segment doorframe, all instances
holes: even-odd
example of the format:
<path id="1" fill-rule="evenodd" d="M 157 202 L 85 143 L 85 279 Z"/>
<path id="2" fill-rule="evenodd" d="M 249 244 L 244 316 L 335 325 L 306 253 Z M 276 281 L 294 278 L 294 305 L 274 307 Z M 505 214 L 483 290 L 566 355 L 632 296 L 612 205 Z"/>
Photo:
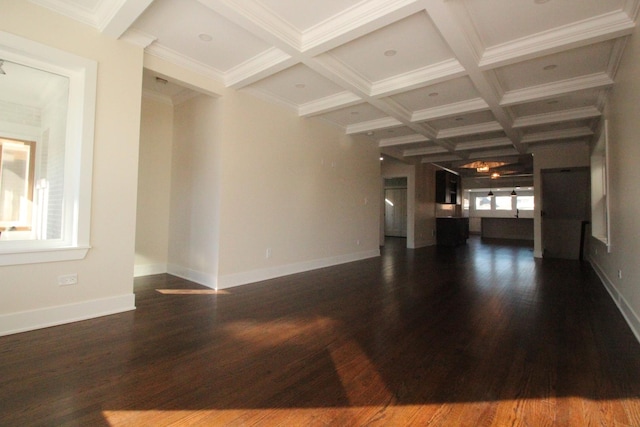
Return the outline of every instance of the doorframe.
<path id="1" fill-rule="evenodd" d="M 388 174 L 382 174 L 381 178 L 380 195 L 380 210 L 379 235 L 380 247 L 384 246 L 385 234 L 384 230 L 385 226 L 384 198 L 385 186 L 385 180 L 395 178 L 407 178 L 407 239 L 406 248 L 415 248 L 415 170 L 404 172 L 396 172 Z"/>

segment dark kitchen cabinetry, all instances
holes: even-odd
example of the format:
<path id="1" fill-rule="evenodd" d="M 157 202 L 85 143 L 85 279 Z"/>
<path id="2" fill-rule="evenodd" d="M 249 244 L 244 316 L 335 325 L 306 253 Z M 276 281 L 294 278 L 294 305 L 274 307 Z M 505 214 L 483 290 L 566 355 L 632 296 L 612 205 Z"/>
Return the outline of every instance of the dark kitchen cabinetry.
<path id="1" fill-rule="evenodd" d="M 448 217 L 444 218 L 436 218 L 436 226 L 437 244 L 444 246 L 456 246 L 465 244 L 469 236 L 469 219 L 465 217 Z"/>
<path id="2" fill-rule="evenodd" d="M 458 204 L 459 186 L 460 184 L 458 175 L 442 170 L 438 170 L 436 173 L 436 203 L 445 204 Z"/>

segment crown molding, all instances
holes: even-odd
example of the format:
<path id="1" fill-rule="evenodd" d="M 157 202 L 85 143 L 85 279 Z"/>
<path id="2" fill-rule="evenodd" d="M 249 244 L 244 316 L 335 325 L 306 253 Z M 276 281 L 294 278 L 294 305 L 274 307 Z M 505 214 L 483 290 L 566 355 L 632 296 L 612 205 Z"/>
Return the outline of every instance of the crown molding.
<path id="1" fill-rule="evenodd" d="M 263 90 L 258 89 L 254 87 L 249 86 L 241 89 L 241 91 L 249 94 L 269 103 L 279 105 L 291 110 L 298 112 L 298 108 L 297 104 L 291 102 L 275 96 Z M 335 125 L 335 123 L 327 120 L 329 122 Z"/>
<path id="2" fill-rule="evenodd" d="M 272 47 L 262 52 L 245 62 L 236 66 L 229 70 L 224 75 L 225 86 L 237 89 L 244 87 L 270 75 L 283 70 L 293 65 L 297 62 L 291 56 L 276 48 Z"/>
<path id="3" fill-rule="evenodd" d="M 510 148 L 508 149 L 486 150 L 487 151 L 475 152 L 469 153 L 468 159 L 480 159 L 493 157 L 510 156 L 522 154 L 515 148 Z"/>
<path id="4" fill-rule="evenodd" d="M 380 139 L 378 143 L 378 147 L 387 147 L 417 143 L 427 142 L 431 140 L 423 135 L 417 134 L 409 135 L 397 137 Z"/>
<path id="5" fill-rule="evenodd" d="M 301 48 L 301 34 L 297 29 L 265 7 L 257 1 L 235 0 L 197 0 L 202 4 L 249 31 L 255 35 L 269 41 L 279 47 L 283 47 L 283 44 L 299 52 Z M 248 27 L 253 29 L 249 30 Z"/>
<path id="6" fill-rule="evenodd" d="M 555 140 L 564 139 L 578 138 L 586 136 L 591 136 L 594 134 L 593 130 L 587 127 L 581 127 L 577 128 L 542 132 L 526 135 L 522 138 L 521 143 L 526 144 Z"/>
<path id="7" fill-rule="evenodd" d="M 153 43 L 146 48 L 145 52 L 151 55 L 188 69 L 218 81 L 224 83 L 224 76 L 222 72 L 214 68 L 200 62 L 192 59 L 178 52 L 158 44 Z"/>
<path id="8" fill-rule="evenodd" d="M 466 113 L 470 113 L 489 110 L 489 106 L 483 98 L 476 98 L 475 99 L 467 100 L 427 109 L 420 110 L 413 112 L 411 119 L 412 122 L 417 122 L 444 118 Z"/>
<path id="9" fill-rule="evenodd" d="M 429 163 L 435 163 L 440 162 L 451 161 L 464 160 L 464 158 L 460 155 L 453 154 L 450 154 L 446 155 L 434 156 L 428 157 L 424 157 L 420 162 L 424 164 Z"/>
<path id="10" fill-rule="evenodd" d="M 439 146 L 435 146 L 433 147 L 427 147 L 419 148 L 407 149 L 403 151 L 403 157 L 410 157 L 428 155 L 439 154 L 450 153 L 446 148 Z"/>
<path id="11" fill-rule="evenodd" d="M 342 44 L 363 35 L 415 13 L 421 10 L 420 0 L 371 0 L 356 5 L 302 32 L 301 36 L 300 51 L 307 52 L 320 48 L 325 51 L 338 44 Z M 353 34 L 348 40 L 343 39 L 347 34 Z"/>
<path id="12" fill-rule="evenodd" d="M 391 77 L 372 83 L 370 93 L 374 97 L 379 97 L 388 96 L 426 86 L 435 84 L 466 75 L 466 71 L 456 59 L 450 59 L 445 61 L 415 70 Z"/>
<path id="13" fill-rule="evenodd" d="M 342 80 L 344 84 L 340 86 L 348 86 L 344 89 L 351 90 L 357 93 L 359 92 L 365 96 L 369 96 L 371 89 L 371 82 L 359 73 L 337 59 L 329 53 L 324 53 L 309 61 L 305 61 L 305 64 L 315 71 L 326 77 L 335 79 L 336 77 Z M 330 75 L 328 76 L 321 71 L 327 71 Z"/>
<path id="14" fill-rule="evenodd" d="M 82 23 L 90 26 L 96 29 L 99 29 L 100 16 L 98 14 L 98 10 L 87 8 L 77 4 L 62 0 L 28 0 L 32 3 Z M 125 0 L 119 0 L 120 4 Z"/>
<path id="15" fill-rule="evenodd" d="M 485 70 L 510 64 L 519 61 L 599 42 L 631 34 L 635 24 L 624 11 L 615 11 L 592 18 L 566 25 L 560 28 L 546 31 L 510 42 L 486 48 L 479 62 L 480 69 Z"/>
<path id="16" fill-rule="evenodd" d="M 98 11 L 96 15 L 98 28 L 103 34 L 117 39 L 121 37 L 141 15 L 154 0 L 120 0 L 111 2 L 102 0 L 99 4 Z"/>
<path id="17" fill-rule="evenodd" d="M 512 141 L 508 138 L 504 137 L 500 138 L 495 138 L 475 141 L 456 144 L 455 151 L 463 151 L 475 149 L 487 148 L 505 146 L 513 145 Z"/>
<path id="18" fill-rule="evenodd" d="M 332 95 L 313 101 L 308 102 L 299 106 L 298 113 L 300 116 L 307 117 L 327 113 L 338 109 L 345 108 L 362 103 L 364 102 L 360 97 L 348 91 L 345 91 L 337 94 Z"/>
<path id="19" fill-rule="evenodd" d="M 500 102 L 500 106 L 508 106 L 538 100 L 550 98 L 577 91 L 590 89 L 603 88 L 612 86 L 615 83 L 607 73 L 598 73 L 560 81 L 528 88 L 510 91 L 506 92 Z"/>
<path id="20" fill-rule="evenodd" d="M 470 135 L 504 130 L 500 123 L 496 121 L 491 121 L 493 122 L 489 122 L 471 125 L 456 127 L 457 128 L 446 129 L 439 131 L 437 137 L 439 139 L 443 139 L 456 137 Z"/>
<path id="21" fill-rule="evenodd" d="M 130 29 L 123 34 L 119 39 L 143 48 L 145 49 L 158 39 L 154 36 L 139 30 L 135 29 Z"/>
<path id="22" fill-rule="evenodd" d="M 386 118 L 377 119 L 353 124 L 346 126 L 346 133 L 347 135 L 383 129 L 393 127 L 401 126 L 402 122 L 392 117 L 384 117 Z"/>
<path id="23" fill-rule="evenodd" d="M 513 124 L 513 128 L 521 128 L 547 124 L 576 120 L 580 120 L 594 118 L 598 117 L 602 115 L 601 111 L 592 106 L 591 106 L 556 112 L 535 115 L 525 116 L 516 119 Z"/>

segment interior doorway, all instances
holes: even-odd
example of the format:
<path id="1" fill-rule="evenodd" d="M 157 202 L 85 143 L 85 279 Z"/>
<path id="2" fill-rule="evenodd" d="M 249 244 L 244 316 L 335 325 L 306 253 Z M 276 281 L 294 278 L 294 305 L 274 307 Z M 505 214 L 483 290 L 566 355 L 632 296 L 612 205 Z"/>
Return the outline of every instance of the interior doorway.
<path id="1" fill-rule="evenodd" d="M 407 177 L 399 178 L 388 178 L 384 180 L 385 185 L 384 192 L 384 235 L 388 237 L 407 237 Z"/>
<path id="2" fill-rule="evenodd" d="M 568 168 L 543 170 L 541 174 L 542 182 L 542 208 L 541 213 L 543 258 L 579 259 L 580 253 L 582 223 L 589 220 L 590 214 L 590 173 L 588 168 L 584 167 Z"/>

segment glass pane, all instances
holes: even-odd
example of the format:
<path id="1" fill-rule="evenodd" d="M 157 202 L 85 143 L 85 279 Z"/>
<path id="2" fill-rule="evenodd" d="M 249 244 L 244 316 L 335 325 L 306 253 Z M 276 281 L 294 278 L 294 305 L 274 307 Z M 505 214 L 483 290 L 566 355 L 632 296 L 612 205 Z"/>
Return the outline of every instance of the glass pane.
<path id="1" fill-rule="evenodd" d="M 0 141 L 1 154 L 0 155 L 1 162 L 0 167 L 0 223 L 5 227 L 13 227 L 28 226 L 29 197 L 29 174 L 30 152 L 29 146 L 22 144 Z"/>
<path id="2" fill-rule="evenodd" d="M 2 240 L 37 240 L 60 239 L 62 235 L 64 192 L 65 163 L 67 138 L 67 119 L 69 100 L 69 78 L 19 63 L 4 60 L 3 65 L 4 74 L 0 80 L 0 110 L 12 112 L 0 121 L 0 143 L 2 147 L 0 178 L 0 229 L 5 229 L 1 236 Z M 27 143 L 21 140 L 34 141 Z"/>
<path id="3" fill-rule="evenodd" d="M 496 199 L 496 210 L 512 210 L 512 197 L 510 196 L 498 196 L 494 199 Z"/>
<path id="4" fill-rule="evenodd" d="M 475 209 L 478 210 L 491 210 L 491 198 L 487 197 L 476 197 L 475 200 Z"/>
<path id="5" fill-rule="evenodd" d="M 517 209 L 520 210 L 534 210 L 534 196 L 517 196 Z"/>

